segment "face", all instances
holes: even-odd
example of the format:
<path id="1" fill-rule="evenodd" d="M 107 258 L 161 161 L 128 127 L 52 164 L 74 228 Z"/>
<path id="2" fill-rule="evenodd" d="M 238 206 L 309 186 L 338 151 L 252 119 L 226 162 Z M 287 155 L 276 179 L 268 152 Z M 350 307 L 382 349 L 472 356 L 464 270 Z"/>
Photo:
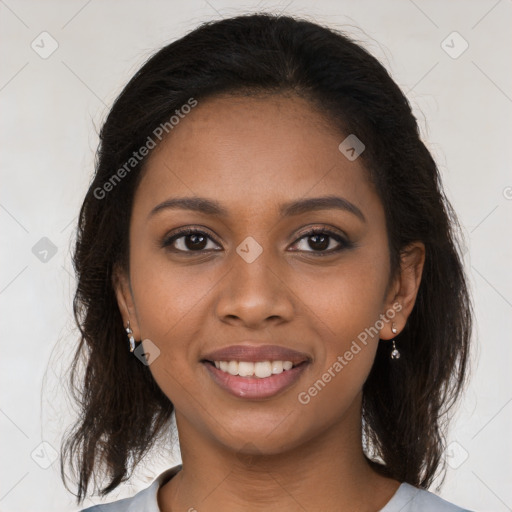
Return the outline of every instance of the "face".
<path id="1" fill-rule="evenodd" d="M 130 227 L 130 275 L 120 273 L 116 290 L 125 323 L 129 319 L 136 337 L 150 353 L 156 346 L 160 352 L 149 367 L 157 383 L 174 404 L 179 428 L 183 425 L 224 446 L 238 450 L 249 441 L 261 452 L 275 453 L 294 447 L 345 421 L 359 421 L 362 388 L 371 368 L 379 340 L 392 338 L 391 321 L 400 331 L 413 301 L 419 276 L 392 280 L 384 210 L 360 158 L 350 161 L 337 149 L 344 137 L 304 100 L 295 97 L 269 96 L 245 98 L 218 97 L 200 102 L 152 153 L 135 196 Z M 196 199 L 187 203 L 175 201 L 184 198 Z"/>

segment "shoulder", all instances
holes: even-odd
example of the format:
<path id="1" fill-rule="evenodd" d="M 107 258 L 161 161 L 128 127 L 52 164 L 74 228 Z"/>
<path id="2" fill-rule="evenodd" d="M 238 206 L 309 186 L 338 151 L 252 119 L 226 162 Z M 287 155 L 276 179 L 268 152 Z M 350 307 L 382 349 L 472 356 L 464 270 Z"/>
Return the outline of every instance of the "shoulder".
<path id="1" fill-rule="evenodd" d="M 409 484 L 404 482 L 400 486 L 388 504 L 378 512 L 467 512 L 471 512 L 447 501 L 428 491 L 417 488 Z"/>
<path id="2" fill-rule="evenodd" d="M 180 470 L 182 466 L 178 465 L 163 472 L 156 478 L 150 486 L 140 491 L 132 497 L 126 498 L 109 503 L 95 505 L 82 510 L 79 512 L 160 512 L 157 500 L 158 488 L 169 480 Z"/>
<path id="3" fill-rule="evenodd" d="M 130 511 L 158 512 L 158 509 L 154 510 L 148 507 L 148 498 L 144 490 L 139 492 L 135 496 L 104 504 L 99 504 L 82 510 L 79 512 L 132 512 Z"/>

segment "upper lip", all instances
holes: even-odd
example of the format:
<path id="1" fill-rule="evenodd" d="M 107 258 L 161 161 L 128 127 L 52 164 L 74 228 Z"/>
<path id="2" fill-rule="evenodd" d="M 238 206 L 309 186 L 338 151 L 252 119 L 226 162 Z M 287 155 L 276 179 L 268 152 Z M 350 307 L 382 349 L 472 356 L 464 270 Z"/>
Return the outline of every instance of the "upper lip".
<path id="1" fill-rule="evenodd" d="M 266 361 L 290 361 L 295 365 L 311 359 L 308 354 L 287 348 L 282 346 L 272 345 L 233 345 L 231 346 L 215 350 L 205 355 L 201 360 L 212 361 L 245 361 L 249 362 Z"/>

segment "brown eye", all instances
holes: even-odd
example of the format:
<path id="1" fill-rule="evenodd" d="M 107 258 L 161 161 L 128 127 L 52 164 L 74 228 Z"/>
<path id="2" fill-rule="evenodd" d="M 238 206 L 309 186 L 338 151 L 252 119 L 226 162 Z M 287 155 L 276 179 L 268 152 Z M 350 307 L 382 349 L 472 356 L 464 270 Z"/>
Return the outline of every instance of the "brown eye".
<path id="1" fill-rule="evenodd" d="M 327 249 L 330 244 L 331 238 L 329 235 L 323 234 L 316 234 L 308 237 L 308 244 L 313 250 L 317 250 L 322 251 Z"/>
<path id="2" fill-rule="evenodd" d="M 176 252 L 197 252 L 213 250 L 219 250 L 214 248 L 217 244 L 209 235 L 202 231 L 191 229 L 187 229 L 176 233 L 170 237 L 166 237 L 162 243 L 162 247 L 166 247 Z M 208 242 L 213 242 L 214 247 L 208 247 Z"/>
<path id="3" fill-rule="evenodd" d="M 184 239 L 184 244 L 187 249 L 192 250 L 202 250 L 206 247 L 207 243 L 207 237 L 203 235 L 199 234 L 191 234 L 183 237 Z"/>
<path id="4" fill-rule="evenodd" d="M 350 242 L 340 235 L 329 230 L 323 229 L 315 229 L 305 233 L 304 233 L 294 245 L 295 247 L 299 245 L 301 241 L 305 241 L 302 246 L 294 250 L 312 253 L 318 253 L 318 255 L 323 255 L 335 253 L 352 246 Z"/>

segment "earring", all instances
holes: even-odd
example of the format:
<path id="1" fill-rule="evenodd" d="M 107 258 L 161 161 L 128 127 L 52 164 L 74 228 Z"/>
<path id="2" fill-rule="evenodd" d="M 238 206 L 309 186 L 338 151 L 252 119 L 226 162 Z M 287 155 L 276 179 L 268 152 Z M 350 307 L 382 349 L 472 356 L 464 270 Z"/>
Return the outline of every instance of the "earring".
<path id="1" fill-rule="evenodd" d="M 133 352 L 135 348 L 135 340 L 133 336 L 133 332 L 131 328 L 130 327 L 130 322 L 128 321 L 127 323 L 126 332 L 128 336 L 129 340 L 130 348 L 130 352 Z"/>
<path id="2" fill-rule="evenodd" d="M 400 353 L 396 347 L 396 344 L 394 339 L 393 338 L 392 345 L 393 343 L 393 348 L 391 354 L 391 359 L 399 359 L 400 357 Z M 391 328 L 392 333 L 395 334 L 398 332 L 394 322 L 393 321 Z"/>

